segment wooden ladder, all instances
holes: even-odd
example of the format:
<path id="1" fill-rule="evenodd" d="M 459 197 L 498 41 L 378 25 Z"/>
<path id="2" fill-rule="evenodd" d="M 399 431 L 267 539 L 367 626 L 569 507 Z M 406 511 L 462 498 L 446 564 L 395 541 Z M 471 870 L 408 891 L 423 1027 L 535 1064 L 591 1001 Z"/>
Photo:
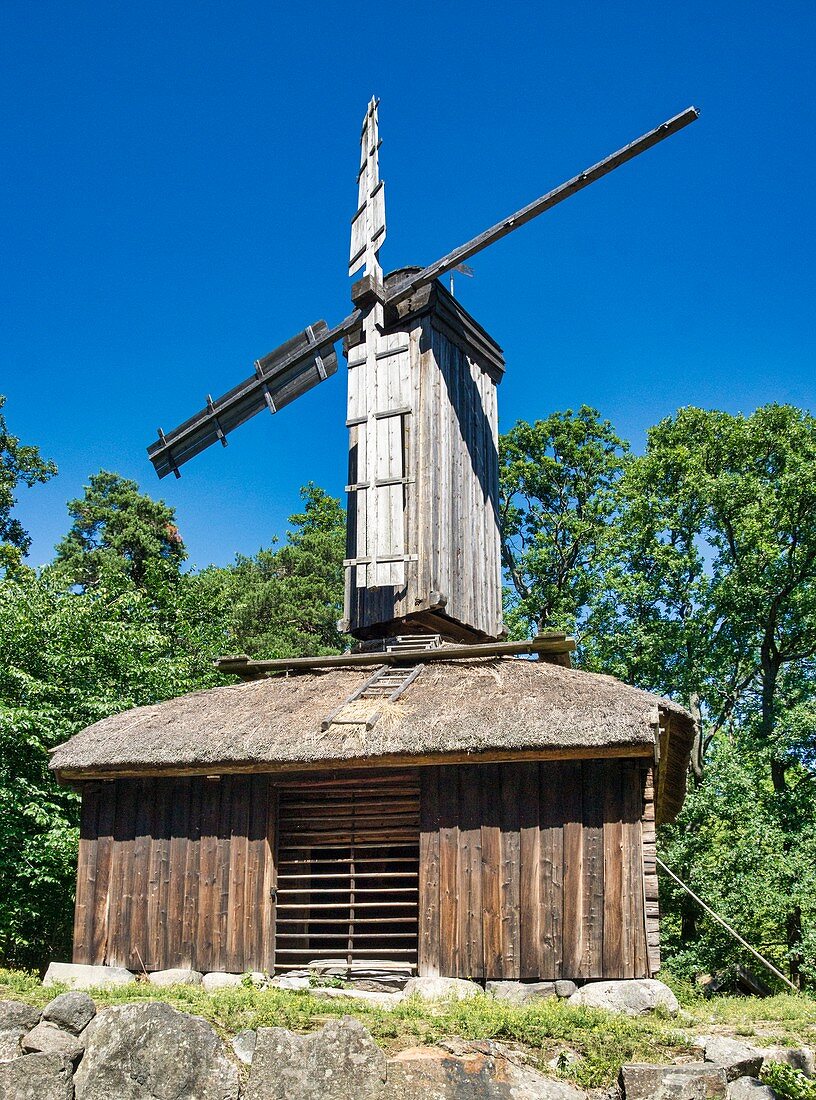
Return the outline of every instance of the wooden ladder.
<path id="1" fill-rule="evenodd" d="M 384 699 L 389 702 L 394 702 L 420 674 L 426 665 L 420 664 L 406 666 L 392 665 L 381 668 L 349 696 L 321 722 L 321 730 L 325 732 L 332 725 L 364 725 L 370 731 L 381 715 L 381 710 L 375 710 L 365 718 L 351 714 L 341 718 L 341 712 L 348 706 L 361 700 Z"/>
<path id="2" fill-rule="evenodd" d="M 326 732 L 331 725 L 364 725 L 369 731 L 381 716 L 381 710 L 375 710 L 363 718 L 358 713 L 341 716 L 346 707 L 363 700 L 383 700 L 393 703 L 415 681 L 425 667 L 424 663 L 384 665 L 350 695 L 321 722 L 321 731 Z M 402 648 L 415 651 L 419 648 L 431 649 L 441 645 L 440 635 L 402 635 L 390 640 L 384 647 L 386 652 L 397 652 Z"/>

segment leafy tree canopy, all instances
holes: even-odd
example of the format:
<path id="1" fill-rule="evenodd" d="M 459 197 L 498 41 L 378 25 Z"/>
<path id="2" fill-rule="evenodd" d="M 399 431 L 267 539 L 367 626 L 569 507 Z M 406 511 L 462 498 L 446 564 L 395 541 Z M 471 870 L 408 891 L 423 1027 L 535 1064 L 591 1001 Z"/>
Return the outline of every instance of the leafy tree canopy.
<path id="1" fill-rule="evenodd" d="M 17 501 L 16 492 L 20 484 L 30 487 L 47 481 L 57 473 L 56 464 L 41 458 L 38 447 L 22 444 L 18 438 L 10 433 L 2 410 L 7 399 L 0 394 L 0 569 L 9 571 L 19 566 L 22 560 L 27 554 L 31 544 L 30 537 L 18 519 L 13 517 L 11 513 Z"/>
<path id="2" fill-rule="evenodd" d="M 303 511 L 290 517 L 293 529 L 287 532 L 287 542 L 277 550 L 262 550 L 254 558 L 239 557 L 228 583 L 233 610 L 230 625 L 234 648 L 258 658 L 286 657 L 341 652 L 345 640 L 335 625 L 342 614 L 343 594 L 343 561 L 345 545 L 345 514 L 340 502 L 311 483 L 302 489 Z"/>
<path id="3" fill-rule="evenodd" d="M 500 440 L 502 558 L 509 584 L 507 621 L 513 634 L 523 636 L 546 627 L 575 631 L 597 579 L 602 553 L 615 507 L 614 487 L 625 465 L 628 447 L 596 410 L 583 405 L 576 414 L 570 410 L 530 423 L 520 421 Z"/>
<path id="4" fill-rule="evenodd" d="M 57 546 L 57 561 L 74 583 L 84 589 L 96 586 L 107 570 L 123 571 L 138 587 L 146 587 L 162 578 L 166 580 L 176 577 L 187 555 L 175 521 L 175 511 L 162 501 L 156 501 L 139 491 L 138 485 L 133 481 L 103 470 L 91 477 L 82 498 L 69 501 L 68 510 L 73 522 L 69 531 Z"/>

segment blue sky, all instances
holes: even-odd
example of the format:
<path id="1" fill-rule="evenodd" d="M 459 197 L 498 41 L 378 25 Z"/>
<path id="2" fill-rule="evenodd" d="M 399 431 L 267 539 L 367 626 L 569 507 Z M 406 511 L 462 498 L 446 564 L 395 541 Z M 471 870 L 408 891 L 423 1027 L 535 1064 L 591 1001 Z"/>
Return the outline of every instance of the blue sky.
<path id="1" fill-rule="evenodd" d="M 505 349 L 508 370 L 500 391 L 501 428 L 585 402 L 598 407 L 639 449 L 648 426 L 686 403 L 746 412 L 772 399 L 816 408 L 813 264 L 816 4 L 578 3 L 570 5 L 416 2 L 412 4 L 96 3 L 7 0 L 0 8 L 0 139 L 4 164 L 0 193 L 0 384 L 10 428 L 59 464 L 59 478 L 24 495 L 18 513 L 34 537 L 31 564 L 45 562 L 68 524 L 65 503 L 99 467 L 116 470 L 173 504 L 194 565 L 229 562 L 236 552 L 252 553 L 282 531 L 308 479 L 340 494 L 346 475 L 345 370 L 275 417 L 261 416 L 185 467 L 183 479 L 158 482 L 144 454 L 159 425 L 167 430 L 251 372 L 253 360 L 319 317 L 333 324 L 348 312 L 347 250 L 362 116 L 371 94 L 380 96 L 381 170 L 387 186 L 388 239 L 380 255 L 385 268 L 428 262 L 692 102 L 703 111 L 697 123 L 474 259 L 475 278 L 456 284 L 461 300 Z"/>

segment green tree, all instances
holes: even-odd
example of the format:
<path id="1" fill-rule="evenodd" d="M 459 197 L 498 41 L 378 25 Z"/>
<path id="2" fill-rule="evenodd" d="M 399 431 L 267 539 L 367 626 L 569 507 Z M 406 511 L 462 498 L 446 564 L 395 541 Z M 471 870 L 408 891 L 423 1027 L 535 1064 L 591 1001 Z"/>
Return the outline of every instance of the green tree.
<path id="1" fill-rule="evenodd" d="M 46 569 L 40 577 L 26 569 L 0 583 L 0 882 L 0 958 L 14 965 L 39 966 L 50 958 L 69 955 L 76 856 L 78 797 L 57 784 L 48 769 L 48 750 L 91 723 L 110 714 L 223 682 L 212 665 L 225 640 L 223 606 L 196 577 L 183 577 L 172 589 L 173 601 L 161 604 L 121 573 L 109 572 L 93 589 L 77 593 L 60 570 Z"/>
<path id="2" fill-rule="evenodd" d="M 74 583 L 85 589 L 96 586 L 106 571 L 121 570 L 140 588 L 178 577 L 180 567 L 187 555 L 175 521 L 175 513 L 171 507 L 140 492 L 136 482 L 104 470 L 90 477 L 82 498 L 70 500 L 68 510 L 73 522 L 69 531 L 57 546 L 57 561 Z"/>
<path id="3" fill-rule="evenodd" d="M 808 781 L 805 768 L 798 768 L 793 812 L 780 813 L 779 798 L 770 779 L 768 761 L 738 738 L 719 732 L 709 747 L 703 780 L 690 788 L 682 814 L 673 825 L 660 828 L 661 857 L 711 906 L 784 973 L 786 969 L 809 984 L 816 985 L 816 785 Z M 724 975 L 741 965 L 755 970 L 757 964 L 744 949 L 666 876 L 660 876 L 663 954 L 673 972 L 689 979 L 702 972 Z M 791 958 L 789 915 L 798 911 L 801 924 Z"/>
<path id="4" fill-rule="evenodd" d="M 44 460 L 35 446 L 23 445 L 18 438 L 10 433 L 2 410 L 7 399 L 0 394 L 0 569 L 8 571 L 18 567 L 28 552 L 31 544 L 30 537 L 17 518 L 12 517 L 12 510 L 17 502 L 16 491 L 20 484 L 30 487 L 47 481 L 58 472 L 54 462 Z"/>
<path id="5" fill-rule="evenodd" d="M 626 463 L 628 446 L 596 410 L 583 406 L 576 412 L 556 413 L 532 424 L 520 420 L 500 441 L 500 456 L 502 561 L 508 580 L 506 618 L 512 633 L 523 636 L 546 627 L 575 631 L 598 578 L 615 510 L 614 487 Z"/>
<path id="6" fill-rule="evenodd" d="M 618 486 L 618 517 L 601 584 L 596 589 L 584 636 L 584 658 L 593 667 L 678 697 L 692 707 L 700 727 L 694 770 L 700 779 L 707 744 L 718 744 L 721 730 L 753 764 L 750 771 L 779 843 L 776 914 L 783 923 L 789 966 L 794 977 L 806 965 L 804 913 L 810 904 L 800 869 L 806 829 L 801 810 L 815 781 L 816 733 L 813 710 L 816 655 L 816 419 L 790 406 L 769 405 L 747 417 L 687 408 L 651 429 L 645 455 L 634 460 Z"/>
<path id="7" fill-rule="evenodd" d="M 341 652 L 345 637 L 339 633 L 336 624 L 343 611 L 343 561 L 345 546 L 345 515 L 340 502 L 312 483 L 302 489 L 303 511 L 289 517 L 293 529 L 287 532 L 286 543 L 277 550 L 262 550 L 252 558 L 240 557 L 228 582 L 229 600 L 233 608 L 230 625 L 234 647 L 255 657 L 283 657 Z"/>

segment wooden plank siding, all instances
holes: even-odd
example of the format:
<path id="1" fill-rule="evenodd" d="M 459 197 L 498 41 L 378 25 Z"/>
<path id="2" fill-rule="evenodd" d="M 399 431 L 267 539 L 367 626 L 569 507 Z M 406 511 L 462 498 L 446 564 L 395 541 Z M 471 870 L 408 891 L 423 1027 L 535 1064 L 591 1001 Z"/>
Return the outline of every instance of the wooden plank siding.
<path id="1" fill-rule="evenodd" d="M 501 353 L 440 285 L 418 313 L 360 333 L 348 342 L 349 384 L 348 394 L 349 462 L 346 569 L 344 615 L 349 630 L 361 637 L 379 636 L 381 624 L 408 618 L 469 640 L 501 634 L 501 575 L 499 530 L 498 433 L 495 360 Z M 491 354 L 486 361 L 480 350 L 484 342 Z"/>
<path id="2" fill-rule="evenodd" d="M 74 961 L 149 970 L 181 966 L 206 971 L 272 970 L 280 961 L 275 954 L 276 837 L 279 799 L 301 791 L 319 806 L 333 798 L 339 830 L 345 825 L 343 791 L 359 792 L 365 844 L 381 841 L 383 860 L 389 844 L 405 838 L 393 832 L 419 783 L 418 815 L 405 819 L 417 836 L 419 866 L 418 925 L 413 928 L 419 974 L 512 980 L 646 977 L 660 966 L 652 768 L 644 758 L 439 764 L 407 769 L 269 775 L 257 774 L 129 779 L 84 783 L 75 918 Z M 390 818 L 379 814 L 385 784 L 391 792 Z M 280 826 L 286 837 L 293 826 L 291 814 Z"/>
<path id="3" fill-rule="evenodd" d="M 267 776 L 241 775 L 216 779 L 180 777 L 147 780 L 125 779 L 84 785 L 75 915 L 74 962 L 119 965 L 135 971 L 188 966 L 202 971 L 264 969 L 273 966 L 273 913 L 269 898 L 272 876 L 272 833 L 274 792 Z"/>
<path id="4" fill-rule="evenodd" d="M 653 864 L 653 824 L 649 835 L 650 777 L 641 759 L 433 766 L 421 769 L 422 795 L 420 894 L 420 972 L 477 979 L 573 979 L 642 977 L 654 972 L 658 956 L 651 881 L 644 899 L 644 847 L 649 845 Z"/>

